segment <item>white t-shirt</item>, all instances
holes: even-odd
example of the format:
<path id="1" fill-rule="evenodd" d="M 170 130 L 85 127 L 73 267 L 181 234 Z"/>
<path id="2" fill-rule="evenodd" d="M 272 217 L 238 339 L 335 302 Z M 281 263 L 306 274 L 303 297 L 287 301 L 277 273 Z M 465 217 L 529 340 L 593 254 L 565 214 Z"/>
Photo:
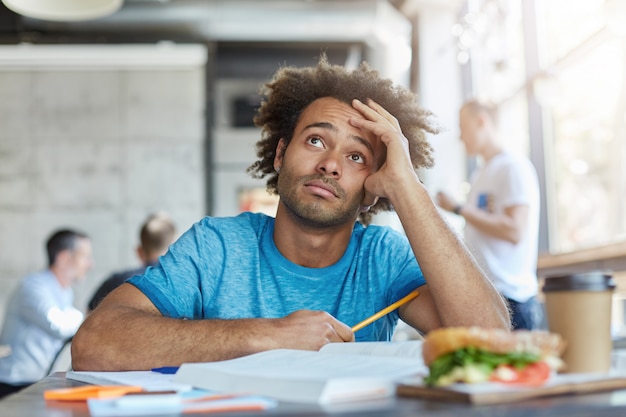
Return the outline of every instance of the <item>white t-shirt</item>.
<path id="1" fill-rule="evenodd" d="M 519 302 L 524 302 L 538 293 L 538 286 L 536 273 L 538 250 L 539 206 L 539 187 L 536 171 L 528 159 L 515 156 L 506 152 L 502 152 L 489 160 L 485 165 L 477 169 L 472 176 L 471 189 L 468 198 L 467 205 L 484 209 L 496 213 L 503 213 L 505 208 L 516 205 L 529 206 L 527 225 L 519 242 L 515 244 L 484 234 L 467 222 L 465 228 L 465 242 L 501 294 Z"/>

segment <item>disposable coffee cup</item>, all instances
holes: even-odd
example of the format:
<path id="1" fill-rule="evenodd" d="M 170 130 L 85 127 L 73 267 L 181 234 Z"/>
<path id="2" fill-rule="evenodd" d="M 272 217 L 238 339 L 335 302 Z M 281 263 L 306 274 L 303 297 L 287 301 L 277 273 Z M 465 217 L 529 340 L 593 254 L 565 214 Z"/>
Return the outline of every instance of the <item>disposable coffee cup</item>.
<path id="1" fill-rule="evenodd" d="M 611 336 L 611 316 L 612 298 L 615 287 L 615 282 L 612 276 L 601 272 L 575 274 L 547 277 L 543 289 L 544 294 L 548 327 L 551 332 L 560 334 L 567 344 L 562 357 L 565 364 L 563 372 L 572 373 L 605 372 L 609 371 L 611 364 L 612 341 Z"/>

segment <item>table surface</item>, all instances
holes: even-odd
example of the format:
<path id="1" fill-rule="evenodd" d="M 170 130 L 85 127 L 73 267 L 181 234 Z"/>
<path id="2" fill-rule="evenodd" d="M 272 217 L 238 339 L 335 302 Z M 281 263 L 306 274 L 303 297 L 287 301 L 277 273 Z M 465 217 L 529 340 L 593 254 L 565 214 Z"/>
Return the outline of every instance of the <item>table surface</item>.
<path id="1" fill-rule="evenodd" d="M 257 415 L 268 416 L 294 416 L 311 417 L 331 415 L 347 415 L 369 417 L 398 417 L 427 415 L 456 417 L 493 416 L 519 417 L 524 416 L 552 416 L 575 417 L 626 416 L 626 389 L 615 391 L 590 394 L 547 397 L 502 405 L 479 406 L 466 404 L 424 400 L 415 398 L 393 398 L 377 401 L 368 401 L 324 407 L 315 405 L 281 404 L 275 409 L 261 412 L 192 414 L 194 416 L 253 416 Z M 88 417 L 89 413 L 85 403 L 70 403 L 46 402 L 43 398 L 43 390 L 84 385 L 83 383 L 66 379 L 63 373 L 55 373 L 22 391 L 0 400 L 0 417 Z"/>

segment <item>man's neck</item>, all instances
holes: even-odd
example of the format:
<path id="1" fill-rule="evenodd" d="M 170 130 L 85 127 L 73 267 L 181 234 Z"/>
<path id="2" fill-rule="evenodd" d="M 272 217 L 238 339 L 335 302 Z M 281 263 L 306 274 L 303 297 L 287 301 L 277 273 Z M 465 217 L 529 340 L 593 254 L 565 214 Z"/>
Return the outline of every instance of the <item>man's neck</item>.
<path id="1" fill-rule="evenodd" d="M 481 156 L 485 162 L 485 163 L 492 159 L 494 157 L 501 153 L 503 151 L 502 147 L 498 145 L 496 141 L 493 138 L 484 148 L 480 153 Z"/>
<path id="2" fill-rule="evenodd" d="M 65 288 L 69 287 L 71 284 L 71 280 L 68 278 L 66 276 L 60 268 L 54 265 L 49 268 L 50 271 L 57 280 L 62 287 Z"/>
<path id="3" fill-rule="evenodd" d="M 339 261 L 344 254 L 349 243 L 354 225 L 348 224 L 332 228 L 319 228 L 308 226 L 296 221 L 292 216 L 279 209 L 276 216 L 273 236 L 276 247 L 283 256 L 297 265 L 313 268 L 320 268 L 332 265 Z"/>

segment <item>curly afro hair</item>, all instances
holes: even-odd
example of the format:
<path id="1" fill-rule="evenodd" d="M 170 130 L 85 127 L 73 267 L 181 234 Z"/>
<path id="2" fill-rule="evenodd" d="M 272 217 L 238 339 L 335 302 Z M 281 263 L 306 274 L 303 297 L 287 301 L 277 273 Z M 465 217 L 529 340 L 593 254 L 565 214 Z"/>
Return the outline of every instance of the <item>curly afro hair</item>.
<path id="1" fill-rule="evenodd" d="M 261 88 L 262 101 L 254 120 L 255 125 L 262 128 L 262 138 L 256 143 L 256 151 L 258 158 L 246 171 L 255 178 L 267 177 L 267 191 L 275 195 L 279 175 L 274 170 L 274 159 L 279 141 L 282 137 L 289 144 L 300 116 L 306 107 L 318 98 L 331 97 L 351 105 L 353 99 L 358 99 L 364 102 L 369 98 L 375 101 L 397 118 L 403 133 L 408 140 L 410 155 L 414 168 L 427 168 L 433 166 L 432 149 L 426 138 L 425 132 L 434 133 L 438 132 L 427 121 L 433 115 L 418 104 L 416 95 L 407 89 L 393 85 L 391 80 L 381 78 L 378 72 L 364 62 L 356 70 L 348 71 L 345 67 L 329 64 L 324 54 L 315 67 L 284 67 L 278 70 L 272 79 Z M 372 215 L 380 211 L 389 211 L 393 209 L 389 201 L 382 198 L 367 212 L 361 214 L 358 219 L 364 224 L 369 224 Z"/>

